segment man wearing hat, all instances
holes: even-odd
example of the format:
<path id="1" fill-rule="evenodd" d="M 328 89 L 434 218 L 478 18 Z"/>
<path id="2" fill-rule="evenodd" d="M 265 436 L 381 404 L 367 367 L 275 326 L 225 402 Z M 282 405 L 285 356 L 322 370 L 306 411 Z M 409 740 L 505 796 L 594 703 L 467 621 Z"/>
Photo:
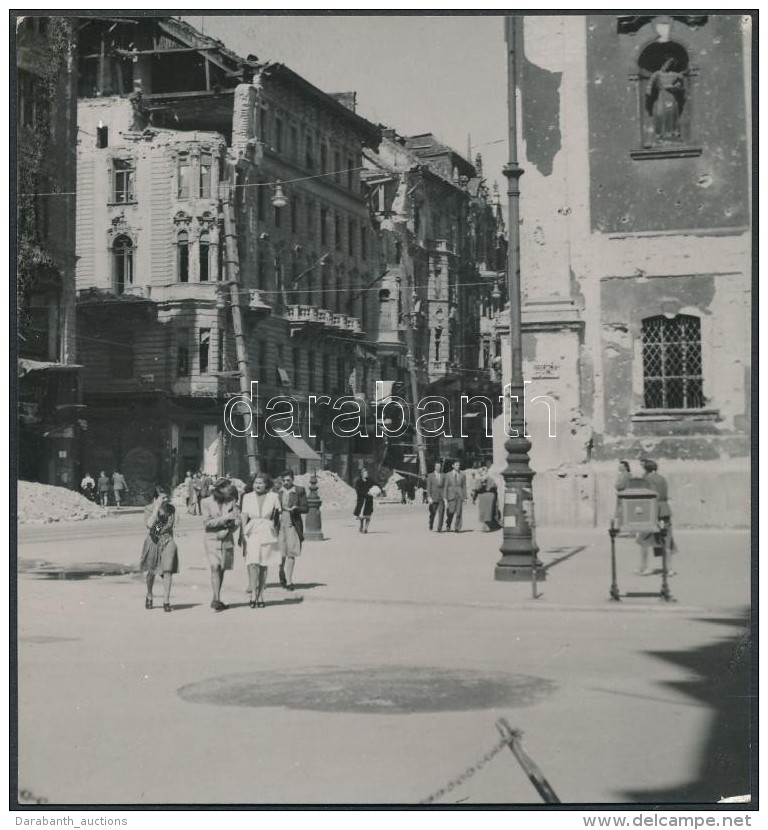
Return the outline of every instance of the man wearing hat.
<path id="1" fill-rule="evenodd" d="M 658 465 L 655 460 L 648 458 L 642 458 L 641 463 L 645 472 L 643 478 L 647 487 L 657 493 L 657 503 L 659 524 L 662 529 L 659 533 L 649 532 L 639 533 L 636 540 L 641 547 L 641 565 L 638 574 L 645 575 L 651 572 L 648 567 L 649 548 L 663 544 L 667 551 L 667 575 L 675 575 L 672 565 L 672 556 L 677 550 L 672 533 L 671 510 L 668 498 L 668 487 L 666 479 L 658 472 Z"/>

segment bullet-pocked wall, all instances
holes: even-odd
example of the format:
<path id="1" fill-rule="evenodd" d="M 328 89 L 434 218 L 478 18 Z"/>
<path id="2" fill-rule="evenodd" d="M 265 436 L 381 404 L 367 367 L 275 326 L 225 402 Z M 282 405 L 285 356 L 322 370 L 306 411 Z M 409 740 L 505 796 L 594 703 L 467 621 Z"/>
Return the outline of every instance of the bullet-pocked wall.
<path id="1" fill-rule="evenodd" d="M 624 25 L 617 16 L 589 16 L 587 26 L 589 127 L 591 183 L 591 217 L 593 230 L 609 233 L 630 231 L 744 229 L 749 221 L 747 186 L 747 124 L 743 78 L 743 23 L 740 15 L 712 15 L 685 19 L 648 16 L 644 24 Z"/>

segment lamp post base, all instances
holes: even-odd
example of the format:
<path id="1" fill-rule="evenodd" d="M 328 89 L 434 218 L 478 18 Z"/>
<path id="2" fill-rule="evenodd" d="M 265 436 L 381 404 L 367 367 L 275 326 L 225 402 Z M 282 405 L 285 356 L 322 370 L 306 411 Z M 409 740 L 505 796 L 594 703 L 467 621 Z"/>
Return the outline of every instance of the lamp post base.
<path id="1" fill-rule="evenodd" d="M 532 581 L 534 569 L 537 582 L 546 581 L 546 569 L 542 567 L 541 563 L 528 561 L 522 562 L 508 561 L 506 556 L 496 564 L 494 572 L 494 581 L 528 582 Z"/>

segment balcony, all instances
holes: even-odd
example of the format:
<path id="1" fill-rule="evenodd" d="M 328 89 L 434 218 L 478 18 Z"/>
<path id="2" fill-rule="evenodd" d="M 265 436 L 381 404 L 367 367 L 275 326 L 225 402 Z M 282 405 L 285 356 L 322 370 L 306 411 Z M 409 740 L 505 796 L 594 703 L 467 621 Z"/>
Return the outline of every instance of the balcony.
<path id="1" fill-rule="evenodd" d="M 288 305 L 286 308 L 286 314 L 291 326 L 303 326 L 313 324 L 320 324 L 323 322 L 318 315 L 318 309 L 313 306 L 307 305 Z"/>
<path id="2" fill-rule="evenodd" d="M 455 254 L 455 247 L 452 241 L 445 239 L 433 239 L 434 245 L 434 250 L 439 253 L 451 254 Z"/>

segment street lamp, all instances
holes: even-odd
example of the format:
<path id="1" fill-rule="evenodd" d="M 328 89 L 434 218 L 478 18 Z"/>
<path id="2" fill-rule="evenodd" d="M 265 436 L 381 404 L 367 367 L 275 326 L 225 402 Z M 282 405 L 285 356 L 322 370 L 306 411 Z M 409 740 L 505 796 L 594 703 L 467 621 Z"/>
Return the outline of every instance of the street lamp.
<path id="1" fill-rule="evenodd" d="M 503 171 L 508 181 L 508 206 L 509 240 L 507 263 L 508 295 L 509 299 L 511 368 L 509 408 L 505 407 L 505 430 L 508 438 L 505 444 L 507 466 L 502 472 L 505 484 L 503 507 L 503 538 L 500 550 L 502 556 L 495 566 L 494 578 L 498 581 L 530 581 L 535 570 L 538 579 L 544 579 L 545 571 L 539 570 L 538 551 L 532 532 L 533 501 L 532 480 L 535 473 L 530 469 L 529 458 L 530 442 L 525 436 L 524 397 L 525 388 L 522 367 L 522 325 L 521 312 L 519 179 L 523 172 L 518 163 L 516 97 L 517 75 L 517 19 L 515 15 L 504 18 L 507 45 L 509 161 Z"/>

